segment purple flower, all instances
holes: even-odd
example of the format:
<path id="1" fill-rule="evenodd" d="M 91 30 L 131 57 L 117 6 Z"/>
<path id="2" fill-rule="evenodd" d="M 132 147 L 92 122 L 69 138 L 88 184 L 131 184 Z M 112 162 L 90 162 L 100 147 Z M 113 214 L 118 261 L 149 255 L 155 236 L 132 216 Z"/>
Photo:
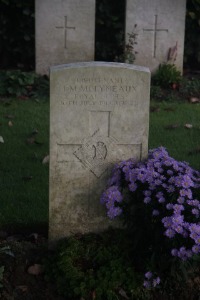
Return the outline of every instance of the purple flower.
<path id="1" fill-rule="evenodd" d="M 186 189 L 190 187 L 193 187 L 194 185 L 193 181 L 191 179 L 188 175 L 184 175 L 183 177 L 182 186 L 185 190 Z"/>
<path id="2" fill-rule="evenodd" d="M 151 196 L 152 192 L 149 190 L 145 190 L 143 193 L 144 195 L 148 197 L 149 196 Z"/>
<path id="3" fill-rule="evenodd" d="M 171 170 L 167 170 L 167 174 L 171 176 L 175 173 Z"/>
<path id="4" fill-rule="evenodd" d="M 165 202 L 165 198 L 164 197 L 160 197 L 158 200 L 159 203 L 164 203 Z"/>
<path id="5" fill-rule="evenodd" d="M 177 201 L 179 204 L 183 204 L 185 202 L 185 198 L 183 197 L 179 197 L 177 200 Z"/>
<path id="6" fill-rule="evenodd" d="M 148 279 L 151 279 L 153 275 L 151 271 L 149 271 L 145 273 L 145 277 Z"/>
<path id="7" fill-rule="evenodd" d="M 149 155 L 147 160 L 141 162 L 137 162 L 131 159 L 119 163 L 115 165 L 112 175 L 108 183 L 108 187 L 102 195 L 100 201 L 106 208 L 108 217 L 112 219 L 122 214 L 126 219 L 126 211 L 132 216 L 132 207 L 137 210 L 137 206 L 143 209 L 144 214 L 150 211 L 153 217 L 146 221 L 150 223 L 152 230 L 160 228 L 160 233 L 164 234 L 165 239 L 173 239 L 172 243 L 179 244 L 182 240 L 182 247 L 179 249 L 172 249 L 171 254 L 183 260 L 189 259 L 192 255 L 200 253 L 200 224 L 199 220 L 200 212 L 200 200 L 194 199 L 196 190 L 200 189 L 200 172 L 193 170 L 186 162 L 179 162 L 169 156 L 165 148 L 161 147 L 149 151 Z M 151 279 L 145 278 L 144 286 L 152 288 L 156 286 L 160 281 L 159 277 L 151 275 Z M 149 213 L 143 217 L 145 218 L 149 217 Z"/>
<path id="8" fill-rule="evenodd" d="M 160 278 L 158 277 L 154 279 L 153 280 L 153 287 L 155 287 L 160 284 Z"/>
<path id="9" fill-rule="evenodd" d="M 159 198 L 163 197 L 163 192 L 159 191 L 161 192 L 157 192 L 156 195 L 156 196 L 159 200 Z"/>
<path id="10" fill-rule="evenodd" d="M 162 168 L 158 168 L 157 170 L 161 175 L 164 171 L 164 169 Z"/>
<path id="11" fill-rule="evenodd" d="M 190 189 L 185 190 L 187 189 L 181 189 L 180 192 L 180 196 L 184 197 L 187 196 L 190 200 L 192 197 L 192 193 Z"/>
<path id="12" fill-rule="evenodd" d="M 200 253 L 200 246 L 199 245 L 195 245 L 192 247 L 192 251 L 195 255 L 196 254 Z"/>
<path id="13" fill-rule="evenodd" d="M 101 197 L 102 198 L 100 200 L 102 204 L 105 204 L 107 209 L 108 209 L 107 213 L 108 217 L 112 219 L 121 214 L 122 213 L 122 209 L 118 207 L 116 207 L 116 203 L 118 203 L 122 202 L 123 198 L 123 197 L 117 186 L 112 186 L 106 190 Z"/>
<path id="14" fill-rule="evenodd" d="M 175 190 L 174 186 L 170 185 L 166 188 L 166 189 L 168 193 L 173 193 Z"/>
<path id="15" fill-rule="evenodd" d="M 138 186 L 137 185 L 135 182 L 131 182 L 129 185 L 129 188 L 131 192 L 132 192 L 136 191 Z"/>
<path id="16" fill-rule="evenodd" d="M 179 225 L 175 225 L 177 226 L 174 226 L 174 229 L 177 233 L 182 234 L 183 232 L 183 227 Z"/>
<path id="17" fill-rule="evenodd" d="M 151 198 L 149 197 L 145 197 L 144 199 L 144 203 L 147 204 L 151 202 Z"/>
<path id="18" fill-rule="evenodd" d="M 184 223 L 183 222 L 184 216 L 183 215 L 175 214 L 172 216 L 172 221 L 175 226 L 178 225 L 183 225 Z"/>
<path id="19" fill-rule="evenodd" d="M 174 184 L 176 180 L 175 177 L 171 177 L 168 181 L 168 183 L 173 184 Z"/>
<path id="20" fill-rule="evenodd" d="M 152 288 L 151 287 L 151 283 L 149 281 L 145 280 L 143 283 L 143 286 L 148 289 Z"/>
<path id="21" fill-rule="evenodd" d="M 182 176 L 176 176 L 175 178 L 175 182 L 174 182 L 177 187 L 181 187 L 182 185 Z"/>
<path id="22" fill-rule="evenodd" d="M 184 206 L 179 204 L 175 204 L 174 206 L 173 204 L 174 213 L 177 214 L 182 213 L 180 212 L 184 210 Z"/>
<path id="23" fill-rule="evenodd" d="M 115 218 L 115 217 L 120 215 L 122 213 L 122 209 L 118 207 L 110 207 L 110 208 L 107 213 L 108 217 L 111 219 Z"/>
<path id="24" fill-rule="evenodd" d="M 195 208 L 192 209 L 192 214 L 198 217 L 199 215 L 199 210 Z"/>
<path id="25" fill-rule="evenodd" d="M 153 216 L 157 216 L 161 213 L 159 211 L 155 209 L 156 210 L 153 210 L 152 214 Z"/>
<path id="26" fill-rule="evenodd" d="M 162 223 L 163 223 L 165 228 L 168 228 L 172 226 L 173 222 L 172 221 L 172 217 L 165 217 L 162 219 Z"/>
<path id="27" fill-rule="evenodd" d="M 172 203 L 168 203 L 166 206 L 167 210 L 172 210 L 174 206 Z"/>
<path id="28" fill-rule="evenodd" d="M 176 249 L 172 249 L 171 252 L 172 256 L 177 256 L 178 254 L 178 250 Z"/>
<path id="29" fill-rule="evenodd" d="M 162 181 L 160 179 L 156 179 L 155 181 L 155 185 L 158 186 L 162 184 Z"/>
<path id="30" fill-rule="evenodd" d="M 165 235 L 170 238 L 173 238 L 174 237 L 176 233 L 173 229 L 170 228 L 165 231 Z"/>

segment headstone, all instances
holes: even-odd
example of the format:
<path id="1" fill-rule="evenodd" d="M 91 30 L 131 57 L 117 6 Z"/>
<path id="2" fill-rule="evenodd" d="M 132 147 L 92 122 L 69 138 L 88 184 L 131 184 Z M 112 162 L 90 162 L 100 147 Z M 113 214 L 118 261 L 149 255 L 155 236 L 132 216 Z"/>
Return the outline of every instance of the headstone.
<path id="1" fill-rule="evenodd" d="M 177 69 L 182 71 L 183 65 L 184 41 L 186 5 L 186 0 L 132 0 L 127 0 L 126 9 L 126 29 L 127 43 L 128 41 L 128 33 L 136 32 L 136 39 L 137 45 L 135 45 L 135 50 L 137 51 L 135 63 L 140 65 L 149 67 L 151 71 L 155 71 L 158 68 L 159 64 L 168 62 L 176 65 Z"/>
<path id="2" fill-rule="evenodd" d="M 35 0 L 36 29 L 35 27 L 36 35 L 36 72 L 40 74 L 49 74 L 49 66 L 73 62 L 88 61 L 94 60 L 94 46 L 95 24 L 95 0 Z"/>
<path id="3" fill-rule="evenodd" d="M 149 106 L 150 73 L 147 68 L 124 64 L 96 62 L 62 65 L 51 68 L 50 77 L 50 212 L 49 239 L 53 241 L 75 233 L 97 232 L 106 228 L 113 223 L 107 219 L 105 209 L 100 203 L 100 196 L 106 185 L 111 170 L 115 162 L 131 158 L 141 160 L 147 156 L 148 148 Z"/>

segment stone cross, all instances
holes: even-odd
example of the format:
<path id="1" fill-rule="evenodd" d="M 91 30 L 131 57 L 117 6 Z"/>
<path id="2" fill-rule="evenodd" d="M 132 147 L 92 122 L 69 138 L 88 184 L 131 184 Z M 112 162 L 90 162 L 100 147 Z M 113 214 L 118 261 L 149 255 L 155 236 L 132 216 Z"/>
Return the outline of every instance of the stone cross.
<path id="1" fill-rule="evenodd" d="M 120 149 L 120 147 L 123 147 L 123 151 L 130 152 L 131 148 L 137 147 L 141 148 L 141 144 L 132 144 L 134 143 L 126 144 L 120 144 L 114 137 L 110 136 L 111 111 L 88 111 L 88 116 L 90 123 L 91 128 L 96 128 L 93 134 L 83 139 L 82 144 L 76 144 L 58 143 L 58 162 L 67 162 L 76 160 L 75 157 L 79 160 L 81 164 L 87 168 L 90 171 L 98 178 L 107 170 L 109 166 L 116 158 L 113 154 L 112 150 L 116 151 Z M 97 120 L 99 120 L 99 126 L 97 129 L 97 124 Z M 70 149 L 76 149 L 75 151 L 71 152 Z M 102 122 L 105 124 L 102 126 Z"/>
<path id="2" fill-rule="evenodd" d="M 153 56 L 155 59 L 156 55 L 157 41 L 157 32 L 162 32 L 160 31 L 168 32 L 168 29 L 159 29 L 158 26 L 158 15 L 155 15 L 155 17 L 154 28 L 152 29 L 143 29 L 143 31 L 146 31 L 153 32 L 154 36 L 153 43 Z"/>
<path id="3" fill-rule="evenodd" d="M 71 27 L 67 26 L 67 16 L 65 16 L 64 19 L 65 19 L 64 22 L 64 26 L 56 26 L 57 29 L 64 29 L 64 48 L 67 49 L 67 30 L 70 29 L 74 29 L 75 31 L 75 27 Z"/>

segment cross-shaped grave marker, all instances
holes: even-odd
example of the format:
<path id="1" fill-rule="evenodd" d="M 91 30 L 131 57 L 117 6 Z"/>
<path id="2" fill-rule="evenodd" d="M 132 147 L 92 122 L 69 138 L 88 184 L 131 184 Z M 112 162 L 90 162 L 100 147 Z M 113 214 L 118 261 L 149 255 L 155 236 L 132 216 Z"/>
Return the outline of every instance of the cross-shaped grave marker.
<path id="1" fill-rule="evenodd" d="M 154 28 L 151 28 L 143 29 L 143 31 L 152 31 L 154 34 L 153 49 L 153 57 L 156 58 L 157 41 L 157 32 L 162 32 L 160 31 L 168 32 L 168 29 L 166 29 L 158 28 L 158 15 L 153 16 L 155 17 Z"/>
<path id="2" fill-rule="evenodd" d="M 56 26 L 57 29 L 64 29 L 64 48 L 67 49 L 67 30 L 70 29 L 74 29 L 75 31 L 76 27 L 68 26 L 67 25 L 67 16 L 63 17 L 65 18 L 64 25 L 65 26 Z"/>
<path id="3" fill-rule="evenodd" d="M 131 153 L 136 146 L 141 153 L 141 144 L 123 144 L 117 141 L 114 137 L 110 136 L 111 111 L 103 111 L 99 112 L 93 111 L 89 111 L 89 118 L 91 121 L 91 126 L 95 130 L 92 135 L 87 137 L 83 139 L 82 143 L 73 143 L 75 144 L 67 143 L 57 143 L 58 148 L 58 152 L 57 157 L 58 162 L 81 162 L 86 168 L 92 172 L 95 177 L 99 178 L 106 171 L 110 164 L 117 160 L 120 156 L 120 152 L 129 152 L 131 158 Z M 101 121 L 104 125 L 102 130 Z M 97 119 L 99 120 L 99 124 L 96 123 Z M 114 151 L 116 155 L 112 155 Z M 119 149 L 123 147 L 123 150 Z M 138 158 L 141 159 L 141 157 Z"/>

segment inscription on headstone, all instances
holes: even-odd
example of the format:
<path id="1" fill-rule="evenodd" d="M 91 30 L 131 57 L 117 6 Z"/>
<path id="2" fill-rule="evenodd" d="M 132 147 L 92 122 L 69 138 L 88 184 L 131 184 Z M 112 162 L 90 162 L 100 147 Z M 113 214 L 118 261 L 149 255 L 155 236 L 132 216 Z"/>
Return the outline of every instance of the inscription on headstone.
<path id="1" fill-rule="evenodd" d="M 51 68 L 51 99 L 50 138 L 50 227 L 49 236 L 50 240 L 55 240 L 74 233 L 80 232 L 101 231 L 111 224 L 105 214 L 104 208 L 100 205 L 100 196 L 106 185 L 107 180 L 113 166 L 116 162 L 133 157 L 138 160 L 146 157 L 148 149 L 149 98 L 150 80 L 150 74 L 148 69 L 131 65 L 111 63 L 93 63 L 70 64 Z"/>
<path id="2" fill-rule="evenodd" d="M 40 74 L 45 74 L 49 75 L 49 70 L 50 66 L 55 65 L 73 62 L 90 61 L 94 61 L 94 47 L 95 25 L 95 0 L 35 0 L 35 32 L 36 40 L 35 38 L 36 50 L 36 72 Z"/>
<path id="3" fill-rule="evenodd" d="M 137 53 L 135 63 L 139 65 L 149 67 L 151 71 L 155 71 L 161 63 L 170 63 L 175 64 L 178 69 L 182 72 L 183 64 L 184 42 L 185 26 L 186 0 L 142 0 L 126 0 L 126 29 L 127 43 L 128 41 L 128 34 L 134 32 L 136 35 L 136 41 L 137 43 L 134 48 Z M 175 49 L 174 57 L 170 57 L 170 49 Z"/>

